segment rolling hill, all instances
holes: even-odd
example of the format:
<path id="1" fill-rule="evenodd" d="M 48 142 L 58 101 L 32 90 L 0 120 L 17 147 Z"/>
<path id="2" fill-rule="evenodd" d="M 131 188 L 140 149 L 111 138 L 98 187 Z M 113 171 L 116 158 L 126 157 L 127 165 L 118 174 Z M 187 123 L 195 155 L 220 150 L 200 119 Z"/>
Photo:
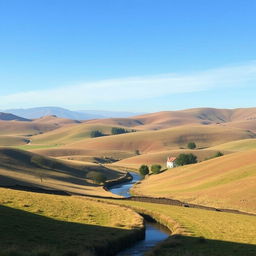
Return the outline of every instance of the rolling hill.
<path id="1" fill-rule="evenodd" d="M 187 143 L 190 141 L 195 141 L 199 148 L 209 147 L 220 144 L 225 142 L 237 140 L 252 138 L 256 137 L 256 135 L 252 132 L 236 128 L 232 129 L 216 125 L 212 126 L 197 125 L 195 126 L 184 126 L 176 127 L 154 131 L 140 131 L 132 133 L 110 136 L 96 138 L 83 140 L 66 145 L 66 147 L 75 148 L 83 148 L 93 150 L 117 150 L 133 152 L 137 150 L 143 153 L 154 152 L 166 150 L 177 149 L 186 147 Z"/>
<path id="2" fill-rule="evenodd" d="M 0 148 L 0 186 L 13 186 L 17 185 L 37 187 L 47 189 L 60 190 L 72 193 L 108 195 L 111 194 L 102 189 L 103 188 L 92 183 L 92 181 L 87 180 L 86 176 L 89 172 L 94 171 L 103 173 L 109 179 L 117 178 L 123 175 L 123 172 L 119 172 L 97 165 L 87 164 L 79 162 L 64 161 L 58 160 L 22 150 L 11 148 Z"/>
<path id="3" fill-rule="evenodd" d="M 159 197 L 167 197 L 181 200 L 187 202 L 223 208 L 227 208 L 236 209 L 244 211 L 256 213 L 256 164 L 255 160 L 256 156 L 256 150 L 251 150 L 249 151 L 239 152 L 206 161 L 196 164 L 170 169 L 169 170 L 157 175 L 152 175 L 148 178 L 144 180 L 140 184 L 136 186 L 133 192 L 140 195 Z"/>
<path id="4" fill-rule="evenodd" d="M 241 123 L 246 123 L 245 127 L 253 126 L 254 129 L 256 127 L 251 124 L 255 124 L 256 116 L 256 108 L 227 109 L 203 108 L 197 108 L 193 109 L 182 110 L 172 111 L 165 111 L 141 115 L 136 116 L 128 118 L 119 119 L 117 118 L 98 120 L 92 120 L 87 122 L 98 124 L 106 124 L 126 126 L 133 127 L 136 129 L 152 130 L 169 128 L 176 126 L 196 124 L 209 125 L 218 123 L 219 124 L 227 124 L 237 122 L 236 126 L 242 128 Z"/>
<path id="5" fill-rule="evenodd" d="M 19 135 L 30 136 L 43 133 L 46 132 L 57 129 L 63 126 L 68 125 L 75 124 L 79 123 L 79 121 L 67 119 L 59 118 L 55 116 L 47 116 L 42 118 L 29 121 L 19 121 L 15 120 L 11 121 L 6 121 L 0 120 L 0 135 Z"/>

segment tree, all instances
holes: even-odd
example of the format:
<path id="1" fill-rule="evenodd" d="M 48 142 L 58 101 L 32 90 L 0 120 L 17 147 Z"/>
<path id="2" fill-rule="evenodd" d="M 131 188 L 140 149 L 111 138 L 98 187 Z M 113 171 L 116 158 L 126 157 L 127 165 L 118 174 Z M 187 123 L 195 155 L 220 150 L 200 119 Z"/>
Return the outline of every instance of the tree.
<path id="1" fill-rule="evenodd" d="M 149 175 L 149 169 L 147 165 L 141 165 L 139 169 L 140 174 L 143 176 L 147 175 L 148 173 Z"/>
<path id="2" fill-rule="evenodd" d="M 187 145 L 188 148 L 191 149 L 195 149 L 196 147 L 196 146 L 195 142 L 189 142 Z"/>
<path id="3" fill-rule="evenodd" d="M 85 176 L 89 179 L 93 180 L 94 183 L 100 184 L 105 183 L 105 182 L 107 179 L 105 175 L 99 172 L 93 171 L 90 172 Z"/>
<path id="4" fill-rule="evenodd" d="M 155 174 L 156 174 L 160 173 L 162 166 L 158 164 L 154 164 L 156 165 L 152 165 L 151 168 L 151 172 Z"/>
<path id="5" fill-rule="evenodd" d="M 104 136 L 104 135 L 101 131 L 97 130 L 93 130 L 92 132 L 91 130 L 90 137 L 92 138 Z"/>
<path id="6" fill-rule="evenodd" d="M 177 157 L 176 162 L 176 164 L 179 166 L 181 166 L 189 164 L 197 163 L 197 156 L 196 156 L 192 154 L 181 154 Z"/>
<path id="7" fill-rule="evenodd" d="M 117 127 L 113 127 L 111 130 L 112 135 L 123 134 L 124 133 L 128 133 L 128 131 L 126 129 Z"/>

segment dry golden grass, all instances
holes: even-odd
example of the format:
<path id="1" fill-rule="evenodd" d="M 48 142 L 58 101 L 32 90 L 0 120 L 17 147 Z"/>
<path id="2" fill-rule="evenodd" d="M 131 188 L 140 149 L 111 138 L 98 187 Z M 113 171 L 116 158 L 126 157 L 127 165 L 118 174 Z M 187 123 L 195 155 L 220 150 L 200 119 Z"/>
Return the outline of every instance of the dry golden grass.
<path id="1" fill-rule="evenodd" d="M 107 196 L 113 195 L 111 193 L 106 191 L 100 186 L 87 181 L 86 178 L 87 173 L 91 171 L 95 171 L 103 173 L 108 179 L 115 179 L 125 174 L 121 171 L 115 171 L 96 164 L 87 164 L 80 162 L 58 160 L 41 156 L 27 151 L 8 148 L 0 148 L 0 173 L 1 177 L 0 181 L 0 185 L 5 186 L 12 186 L 16 184 L 27 186 L 42 187 L 40 188 L 49 189 L 60 190 L 72 193 L 74 193 Z"/>
<path id="2" fill-rule="evenodd" d="M 0 146 L 15 146 L 26 145 L 29 141 L 27 137 L 23 136 L 4 135 L 0 135 Z"/>
<path id="3" fill-rule="evenodd" d="M 167 197 L 177 199 L 188 202 L 211 206 L 225 208 L 236 209 L 249 212 L 256 212 L 256 154 L 256 150 L 252 150 L 231 154 L 196 164 L 170 169 L 163 173 L 156 175 L 152 175 L 143 181 L 133 189 L 133 192 L 137 194 L 158 197 Z"/>
<path id="4" fill-rule="evenodd" d="M 0 135 L 34 135 L 46 132 L 57 129 L 65 125 L 76 124 L 76 121 L 67 119 L 63 119 L 54 117 L 45 117 L 40 119 L 36 119 L 32 121 L 0 121 Z"/>
<path id="5" fill-rule="evenodd" d="M 219 150 L 212 150 L 208 149 L 198 150 L 180 149 L 178 150 L 171 150 L 156 152 L 139 155 L 128 158 L 126 158 L 113 164 L 114 165 L 119 165 L 128 167 L 137 168 L 137 169 L 143 164 L 151 165 L 155 164 L 159 164 L 164 168 L 162 169 L 166 168 L 166 165 L 167 157 L 172 156 L 177 156 L 182 153 L 187 153 L 185 154 L 191 153 L 197 156 L 198 160 L 198 161 L 202 161 L 209 157 L 211 157 Z"/>
<path id="6" fill-rule="evenodd" d="M 136 129 L 147 130 L 164 129 L 177 126 L 185 125 L 206 124 L 227 123 L 249 121 L 254 121 L 256 114 L 256 108 L 234 109 L 233 110 L 229 109 L 200 108 L 199 108 L 192 109 L 183 110 L 175 111 L 165 111 L 135 116 L 131 118 L 121 118 L 103 119 L 88 121 L 88 123 L 94 124 L 117 125 L 136 128 Z M 248 123 L 249 127 L 251 125 Z"/>
<path id="7" fill-rule="evenodd" d="M 175 149 L 186 146 L 189 141 L 194 141 L 200 147 L 208 147 L 230 141 L 245 139 L 250 138 L 254 136 L 251 132 L 240 129 L 233 128 L 231 131 L 230 128 L 217 126 L 206 126 L 203 125 L 199 126 L 184 126 L 155 131 L 143 131 L 132 133 L 88 139 L 86 139 L 76 142 L 68 144 L 67 147 L 72 148 L 85 148 L 91 150 L 114 150 L 129 151 L 134 152 L 136 149 L 143 153 L 154 152 Z"/>
<path id="8" fill-rule="evenodd" d="M 233 152 L 244 151 L 252 149 L 256 149 L 256 139 L 244 139 L 246 140 L 242 140 L 234 141 L 230 142 L 215 146 L 210 148 L 212 150 L 220 150 L 224 151 Z"/>

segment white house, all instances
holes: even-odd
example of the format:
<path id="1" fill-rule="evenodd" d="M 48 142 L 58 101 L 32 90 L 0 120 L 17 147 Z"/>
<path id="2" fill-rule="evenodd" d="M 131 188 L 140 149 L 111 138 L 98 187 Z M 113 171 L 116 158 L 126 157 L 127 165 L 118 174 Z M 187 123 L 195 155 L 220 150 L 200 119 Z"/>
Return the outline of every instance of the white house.
<path id="1" fill-rule="evenodd" d="M 168 168 L 172 168 L 176 167 L 175 161 L 176 159 L 176 157 L 171 157 L 171 156 L 167 158 L 167 165 L 166 163 L 167 167 Z"/>

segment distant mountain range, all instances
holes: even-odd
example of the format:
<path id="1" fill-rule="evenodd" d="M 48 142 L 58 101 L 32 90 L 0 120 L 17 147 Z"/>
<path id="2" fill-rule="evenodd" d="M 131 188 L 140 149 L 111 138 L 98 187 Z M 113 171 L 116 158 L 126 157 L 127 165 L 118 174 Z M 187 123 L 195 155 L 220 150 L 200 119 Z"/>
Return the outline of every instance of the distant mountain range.
<path id="1" fill-rule="evenodd" d="M 9 113 L 27 119 L 34 119 L 39 118 L 44 116 L 55 115 L 58 117 L 62 118 L 66 118 L 76 120 L 88 120 L 93 119 L 106 118 L 129 117 L 137 115 L 142 113 L 122 112 L 107 111 L 95 110 L 86 110 L 72 111 L 64 108 L 58 107 L 35 107 L 37 108 L 17 109 L 10 109 L 2 110 L 2 112 Z M 12 120 L 16 120 L 14 119 L 9 119 Z"/>

